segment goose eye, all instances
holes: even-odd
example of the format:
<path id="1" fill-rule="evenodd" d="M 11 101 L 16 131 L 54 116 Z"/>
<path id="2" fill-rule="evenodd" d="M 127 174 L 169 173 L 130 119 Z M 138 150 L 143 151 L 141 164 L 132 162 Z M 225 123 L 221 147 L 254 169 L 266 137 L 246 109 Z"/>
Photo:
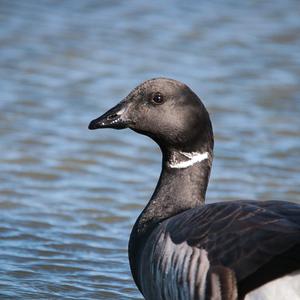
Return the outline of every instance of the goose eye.
<path id="1" fill-rule="evenodd" d="M 164 100 L 163 97 L 163 95 L 159 93 L 155 93 L 152 99 L 152 101 L 156 104 L 162 104 Z"/>

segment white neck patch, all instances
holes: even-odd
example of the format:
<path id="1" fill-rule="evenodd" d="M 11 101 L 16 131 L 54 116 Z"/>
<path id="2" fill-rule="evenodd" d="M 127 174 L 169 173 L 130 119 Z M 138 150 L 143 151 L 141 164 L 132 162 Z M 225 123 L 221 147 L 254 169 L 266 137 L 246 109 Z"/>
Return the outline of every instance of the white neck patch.
<path id="1" fill-rule="evenodd" d="M 180 151 L 179 153 L 189 159 L 185 161 L 179 161 L 175 159 L 171 160 L 169 163 L 169 167 L 174 168 L 186 168 L 195 164 L 196 163 L 201 162 L 204 160 L 208 159 L 208 152 L 201 153 L 197 152 L 182 152 Z"/>

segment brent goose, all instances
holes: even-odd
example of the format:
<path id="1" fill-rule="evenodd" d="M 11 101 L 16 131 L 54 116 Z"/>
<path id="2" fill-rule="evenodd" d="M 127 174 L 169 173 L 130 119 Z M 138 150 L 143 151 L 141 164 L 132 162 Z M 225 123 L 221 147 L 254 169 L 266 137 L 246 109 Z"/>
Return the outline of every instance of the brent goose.
<path id="1" fill-rule="evenodd" d="M 132 275 L 138 288 L 147 300 L 180 299 L 285 299 L 294 300 L 300 298 L 300 205 L 281 201 L 229 201 L 209 204 L 205 204 L 205 198 L 213 157 L 213 132 L 208 112 L 201 101 L 193 91 L 181 82 L 165 78 L 156 78 L 147 81 L 136 87 L 124 100 L 101 116 L 90 123 L 89 129 L 106 128 L 113 128 L 117 129 L 128 128 L 152 138 L 159 146 L 162 152 L 162 171 L 156 188 L 150 200 L 136 221 L 131 234 L 129 244 L 129 258 Z"/>

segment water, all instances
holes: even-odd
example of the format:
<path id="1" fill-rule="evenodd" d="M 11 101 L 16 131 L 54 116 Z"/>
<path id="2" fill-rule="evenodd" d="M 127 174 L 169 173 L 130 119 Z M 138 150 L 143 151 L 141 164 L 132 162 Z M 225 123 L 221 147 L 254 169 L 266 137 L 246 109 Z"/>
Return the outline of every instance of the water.
<path id="1" fill-rule="evenodd" d="M 243 198 L 252 199 L 279 199 L 300 202 L 300 5 L 298 0 L 261 2 L 213 1 L 186 1 L 153 1 L 148 3 L 140 1 L 24 1 L 0 0 L 0 91 L 0 154 L 0 299 L 142 299 L 132 280 L 127 259 L 127 242 L 132 225 L 154 189 L 160 170 L 160 155 L 157 147 L 148 139 L 129 131 L 87 131 L 87 123 L 123 98 L 134 87 L 143 80 L 157 76 L 169 76 L 185 82 L 202 98 L 211 114 L 216 138 L 214 166 L 208 192 L 208 202 Z"/>

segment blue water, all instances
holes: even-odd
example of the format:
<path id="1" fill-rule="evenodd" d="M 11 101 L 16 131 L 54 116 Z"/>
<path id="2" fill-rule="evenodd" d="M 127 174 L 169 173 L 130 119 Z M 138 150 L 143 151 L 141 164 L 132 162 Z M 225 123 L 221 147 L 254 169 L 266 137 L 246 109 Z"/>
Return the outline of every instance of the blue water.
<path id="1" fill-rule="evenodd" d="M 132 225 L 153 191 L 160 171 L 160 154 L 157 146 L 151 141 L 128 130 L 120 131 L 106 130 L 90 132 L 87 127 L 90 121 L 121 100 L 141 81 L 158 76 L 167 76 L 185 82 L 202 98 L 211 115 L 216 139 L 214 164 L 207 196 L 207 202 L 241 199 L 278 199 L 300 202 L 300 4 L 298 0 L 261 2 L 257 1 L 150 1 L 66 1 L 0 0 L 0 7 L 0 218 L 0 299 L 143 299 L 132 281 L 127 258 L 127 243 Z"/>

